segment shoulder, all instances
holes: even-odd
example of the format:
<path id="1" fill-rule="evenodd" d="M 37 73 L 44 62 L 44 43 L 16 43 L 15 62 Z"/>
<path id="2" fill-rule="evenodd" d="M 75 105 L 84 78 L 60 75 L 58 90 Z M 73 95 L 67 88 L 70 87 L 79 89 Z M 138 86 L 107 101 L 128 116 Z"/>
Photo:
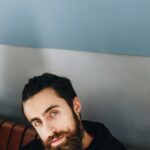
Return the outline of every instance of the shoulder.
<path id="1" fill-rule="evenodd" d="M 43 146 L 41 142 L 41 140 L 37 139 L 35 140 L 34 140 L 30 142 L 21 149 L 22 150 L 43 150 Z"/>
<path id="2" fill-rule="evenodd" d="M 117 150 L 115 149 L 120 150 L 126 150 L 126 149 L 122 143 L 116 138 L 114 137 L 104 124 L 96 122 L 87 121 L 83 121 L 83 125 L 84 125 L 86 131 L 94 136 L 94 138 L 89 148 L 91 150 L 101 149 L 102 150 Z"/>

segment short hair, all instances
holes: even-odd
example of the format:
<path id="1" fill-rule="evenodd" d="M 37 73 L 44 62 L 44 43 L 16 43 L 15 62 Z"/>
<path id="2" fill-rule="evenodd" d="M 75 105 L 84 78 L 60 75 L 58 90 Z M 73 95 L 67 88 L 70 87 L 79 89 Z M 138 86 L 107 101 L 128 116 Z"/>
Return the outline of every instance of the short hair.
<path id="1" fill-rule="evenodd" d="M 29 79 L 28 83 L 24 86 L 24 88 L 22 92 L 22 102 L 24 102 L 26 101 L 33 96 L 43 90 L 47 88 L 51 88 L 55 91 L 57 95 L 65 100 L 72 109 L 73 107 L 73 100 L 77 95 L 73 87 L 71 82 L 68 78 L 59 76 L 53 74 L 47 73 L 45 73 L 39 76 L 34 76 L 33 78 Z"/>

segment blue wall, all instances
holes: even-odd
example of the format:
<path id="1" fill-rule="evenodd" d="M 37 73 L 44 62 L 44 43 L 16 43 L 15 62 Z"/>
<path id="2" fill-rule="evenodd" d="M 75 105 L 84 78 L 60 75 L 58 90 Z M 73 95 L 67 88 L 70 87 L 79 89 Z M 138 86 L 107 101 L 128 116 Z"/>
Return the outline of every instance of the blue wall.
<path id="1" fill-rule="evenodd" d="M 1 2 L 0 7 L 0 44 L 23 46 L 35 47 L 42 48 L 58 48 L 78 50 L 89 51 L 93 51 L 109 53 L 117 53 L 124 54 L 141 55 L 150 56 L 150 0 L 77 0 L 73 1 L 69 0 L 43 0 L 45 1 L 37 0 L 20 0 L 6 0 Z"/>

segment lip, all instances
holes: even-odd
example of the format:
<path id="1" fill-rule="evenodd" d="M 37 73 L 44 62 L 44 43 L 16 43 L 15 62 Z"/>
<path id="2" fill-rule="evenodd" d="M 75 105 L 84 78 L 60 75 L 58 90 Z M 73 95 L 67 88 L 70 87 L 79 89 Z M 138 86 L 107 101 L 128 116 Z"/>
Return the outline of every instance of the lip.
<path id="1" fill-rule="evenodd" d="M 58 137 L 59 138 L 54 138 L 51 143 L 53 145 L 58 145 L 62 143 L 64 138 L 63 134 L 62 136 Z"/>

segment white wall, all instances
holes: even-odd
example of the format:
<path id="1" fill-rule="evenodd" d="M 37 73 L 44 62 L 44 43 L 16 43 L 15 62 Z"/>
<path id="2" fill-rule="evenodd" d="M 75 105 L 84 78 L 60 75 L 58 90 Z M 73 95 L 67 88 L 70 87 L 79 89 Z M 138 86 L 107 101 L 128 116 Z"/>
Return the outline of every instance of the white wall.
<path id="1" fill-rule="evenodd" d="M 150 69 L 149 70 L 150 62 L 150 58 L 146 57 L 106 54 L 87 52 L 70 51 L 66 50 L 52 49 L 34 49 L 28 48 L 7 46 L 1 45 L 0 48 L 0 109 L 0 115 L 7 118 L 23 120 L 23 117 L 20 110 L 21 92 L 24 85 L 31 76 L 41 74 L 45 72 L 49 72 L 68 77 L 71 79 L 74 86 L 83 105 L 83 118 L 86 119 L 103 122 L 111 131 L 113 135 L 120 139 L 124 144 L 128 146 L 130 150 L 143 150 L 150 149 L 150 145 L 149 141 L 150 137 L 150 121 L 149 117 L 150 111 Z"/>

